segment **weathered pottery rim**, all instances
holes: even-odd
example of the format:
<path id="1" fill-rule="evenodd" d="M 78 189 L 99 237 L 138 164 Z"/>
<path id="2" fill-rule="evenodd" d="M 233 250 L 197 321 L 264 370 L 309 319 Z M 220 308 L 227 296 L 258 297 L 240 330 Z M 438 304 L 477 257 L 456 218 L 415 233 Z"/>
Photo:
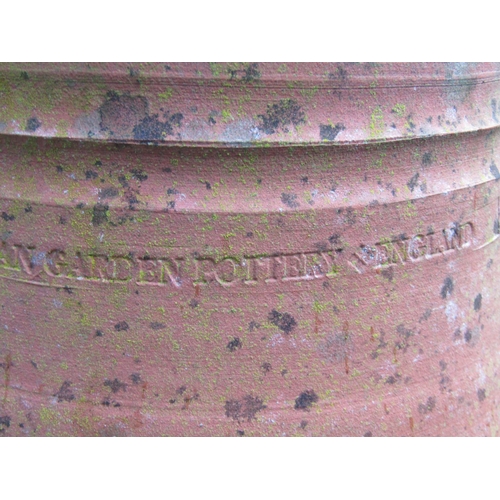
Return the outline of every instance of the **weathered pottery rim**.
<path id="1" fill-rule="evenodd" d="M 482 130 L 498 126 L 500 117 L 500 63 L 113 63 L 0 63 L 0 134 L 138 144 L 214 147 L 239 147 L 302 146 L 357 144 L 404 140 Z"/>

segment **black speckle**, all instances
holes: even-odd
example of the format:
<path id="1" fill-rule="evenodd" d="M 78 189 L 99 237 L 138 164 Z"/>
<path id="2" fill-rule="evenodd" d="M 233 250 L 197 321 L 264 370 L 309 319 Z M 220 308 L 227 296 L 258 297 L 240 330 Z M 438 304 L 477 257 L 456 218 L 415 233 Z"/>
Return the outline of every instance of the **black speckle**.
<path id="1" fill-rule="evenodd" d="M 385 381 L 386 384 L 391 384 L 391 385 L 396 383 L 397 381 L 397 379 L 392 375 L 388 377 Z"/>
<path id="2" fill-rule="evenodd" d="M 11 422 L 11 418 L 9 416 L 5 415 L 0 417 L 0 434 L 4 434 L 6 429 L 10 427 Z"/>
<path id="3" fill-rule="evenodd" d="M 133 129 L 134 140 L 153 141 L 157 141 L 164 140 L 168 136 L 174 135 L 174 127 L 180 127 L 182 122 L 183 116 L 181 113 L 170 114 L 166 113 L 164 115 L 164 121 L 160 121 L 158 114 L 149 115 L 142 119 Z"/>
<path id="4" fill-rule="evenodd" d="M 307 427 L 308 423 L 308 421 L 306 420 L 302 420 L 300 423 L 300 427 L 301 429 L 305 429 Z"/>
<path id="5" fill-rule="evenodd" d="M 233 352 L 237 350 L 237 349 L 241 349 L 242 345 L 242 344 L 241 340 L 237 337 L 235 337 L 227 344 L 226 348 L 230 351 Z"/>
<path id="6" fill-rule="evenodd" d="M 122 321 L 115 324 L 114 329 L 117 331 L 127 331 L 129 328 L 129 326 L 127 322 L 126 321 Z"/>
<path id="7" fill-rule="evenodd" d="M 75 208 L 77 209 L 81 209 L 80 210 L 84 208 L 85 207 L 84 203 L 78 203 Z"/>
<path id="8" fill-rule="evenodd" d="M 371 431 L 366 432 L 363 436 L 364 437 L 372 437 L 373 435 Z"/>
<path id="9" fill-rule="evenodd" d="M 225 415 L 229 418 L 239 421 L 245 419 L 250 422 L 255 417 L 256 413 L 266 408 L 261 399 L 250 395 L 248 395 L 239 400 L 228 400 L 225 404 Z"/>
<path id="10" fill-rule="evenodd" d="M 477 390 L 477 396 L 479 401 L 481 402 L 485 400 L 486 396 L 486 392 L 484 388 Z"/>
<path id="11" fill-rule="evenodd" d="M 198 307 L 199 303 L 197 300 L 193 299 L 191 299 L 189 303 L 189 306 L 194 309 L 194 308 Z"/>
<path id="12" fill-rule="evenodd" d="M 126 384 L 122 382 L 121 382 L 116 378 L 112 381 L 108 379 L 105 380 L 104 385 L 105 386 L 109 387 L 113 393 L 117 393 L 120 390 L 126 392 Z"/>
<path id="13" fill-rule="evenodd" d="M 281 197 L 281 201 L 285 204 L 291 208 L 295 208 L 299 207 L 299 203 L 297 201 L 297 196 L 296 194 L 288 193 L 282 193 Z"/>
<path id="14" fill-rule="evenodd" d="M 212 189 L 211 184 L 207 181 L 206 180 L 205 185 L 207 190 L 211 190 Z"/>
<path id="15" fill-rule="evenodd" d="M 101 337 L 103 336 L 103 332 L 100 330 L 96 330 L 95 335 L 97 337 Z"/>
<path id="16" fill-rule="evenodd" d="M 36 369 L 38 369 L 37 364 L 37 363 L 32 360 L 30 360 L 31 365 Z"/>
<path id="17" fill-rule="evenodd" d="M 37 130 L 41 125 L 41 123 L 36 117 L 32 117 L 27 120 L 26 129 L 24 130 L 28 131 L 33 132 Z"/>
<path id="18" fill-rule="evenodd" d="M 173 170 L 169 167 L 164 167 L 163 169 L 162 167 L 162 172 L 167 173 L 171 173 L 172 171 Z"/>
<path id="19" fill-rule="evenodd" d="M 237 430 L 236 432 L 237 436 L 242 437 L 243 437 L 245 433 L 244 432 L 243 430 Z"/>
<path id="20" fill-rule="evenodd" d="M 24 210 L 27 213 L 32 213 L 33 209 L 32 211 L 32 207 L 31 205 L 27 205 Z"/>
<path id="21" fill-rule="evenodd" d="M 300 394 L 298 398 L 296 398 L 294 408 L 297 410 L 308 410 L 312 405 L 312 404 L 317 402 L 319 398 L 313 390 L 306 390 Z"/>
<path id="22" fill-rule="evenodd" d="M 85 178 L 88 180 L 92 179 L 96 179 L 98 177 L 98 173 L 92 170 L 87 170 L 85 173 Z"/>
<path id="23" fill-rule="evenodd" d="M 335 126 L 329 125 L 320 125 L 320 139 L 323 140 L 329 141 L 333 141 L 342 130 L 345 130 L 345 126 L 341 124 L 336 124 Z"/>
<path id="24" fill-rule="evenodd" d="M 475 298 L 474 301 L 474 309 L 475 311 L 479 311 L 481 308 L 482 300 L 482 296 L 480 292 Z"/>
<path id="25" fill-rule="evenodd" d="M 289 132 L 289 125 L 297 126 L 305 122 L 305 115 L 298 103 L 292 99 L 284 99 L 279 101 L 279 103 L 271 104 L 267 105 L 267 111 L 265 115 L 257 115 L 262 120 L 259 129 L 267 134 L 273 134 L 280 129 L 285 133 Z"/>
<path id="26" fill-rule="evenodd" d="M 63 173 L 64 170 L 62 166 L 61 165 L 57 165 L 56 167 L 56 171 L 59 173 Z"/>
<path id="27" fill-rule="evenodd" d="M 5 212 L 2 212 L 1 216 L 3 220 L 7 221 L 11 221 L 15 220 L 15 216 L 13 215 L 11 215 Z"/>
<path id="28" fill-rule="evenodd" d="M 150 323 L 150 328 L 154 330 L 158 330 L 165 329 L 166 327 L 166 325 L 162 323 L 158 322 L 154 322 Z"/>
<path id="29" fill-rule="evenodd" d="M 108 221 L 108 214 L 109 206 L 107 205 L 98 203 L 93 207 L 92 224 L 97 225 L 99 225 L 103 223 Z"/>
<path id="30" fill-rule="evenodd" d="M 69 402 L 75 399 L 75 397 L 70 388 L 71 384 L 71 382 L 69 381 L 65 381 L 60 388 L 59 391 L 52 395 L 57 398 L 58 402 L 66 401 Z"/>
<path id="31" fill-rule="evenodd" d="M 283 331 L 283 332 L 287 334 L 291 333 L 297 324 L 294 318 L 288 313 L 281 313 L 273 309 L 268 316 L 268 320 L 273 324 Z"/>
<path id="32" fill-rule="evenodd" d="M 498 218 L 494 220 L 493 226 L 493 230 L 494 234 L 500 234 L 500 223 Z"/>
<path id="33" fill-rule="evenodd" d="M 133 384 L 139 384 L 141 381 L 141 377 L 139 373 L 132 373 L 130 376 L 130 378 Z"/>
<path id="34" fill-rule="evenodd" d="M 64 287 L 64 291 L 70 295 L 72 295 L 74 293 L 72 288 L 68 287 L 70 286 L 65 285 Z"/>
<path id="35" fill-rule="evenodd" d="M 444 360 L 440 360 L 439 363 L 439 365 L 442 371 L 446 370 L 447 366 L 447 364 Z"/>
<path id="36" fill-rule="evenodd" d="M 142 170 L 138 169 L 131 169 L 132 177 L 133 178 L 141 182 L 142 182 L 148 179 L 148 175 Z"/>
<path id="37" fill-rule="evenodd" d="M 419 173 L 416 173 L 409 181 L 407 184 L 407 185 L 411 192 L 413 192 L 415 188 L 418 184 Z"/>
<path id="38" fill-rule="evenodd" d="M 21 71 L 20 74 L 20 78 L 26 81 L 29 80 L 29 76 L 27 72 L 25 71 Z M 494 101 L 493 99 L 492 103 Z"/>
<path id="39" fill-rule="evenodd" d="M 179 194 L 179 190 L 178 192 L 175 188 L 168 188 L 167 191 L 167 195 L 174 195 Z"/>
<path id="40" fill-rule="evenodd" d="M 100 196 L 102 198 L 112 198 L 118 196 L 119 192 L 116 188 L 111 186 L 106 188 L 101 191 Z"/>
<path id="41" fill-rule="evenodd" d="M 431 165 L 433 162 L 433 158 L 431 152 L 425 152 L 422 156 L 422 165 L 427 166 Z"/>
<path id="42" fill-rule="evenodd" d="M 434 410 L 436 403 L 436 399 L 433 397 L 429 397 L 426 403 L 425 404 L 421 403 L 419 404 L 418 409 L 419 413 L 424 414 L 431 412 Z"/>
<path id="43" fill-rule="evenodd" d="M 454 287 L 454 285 L 453 281 L 451 277 L 448 277 L 444 280 L 443 285 L 441 291 L 441 296 L 444 300 L 445 299 L 449 296 L 450 296 L 453 291 Z"/>
<path id="44" fill-rule="evenodd" d="M 495 163 L 493 161 L 490 166 L 490 171 L 493 176 L 494 176 L 495 180 L 499 180 L 500 178 L 500 173 Z"/>

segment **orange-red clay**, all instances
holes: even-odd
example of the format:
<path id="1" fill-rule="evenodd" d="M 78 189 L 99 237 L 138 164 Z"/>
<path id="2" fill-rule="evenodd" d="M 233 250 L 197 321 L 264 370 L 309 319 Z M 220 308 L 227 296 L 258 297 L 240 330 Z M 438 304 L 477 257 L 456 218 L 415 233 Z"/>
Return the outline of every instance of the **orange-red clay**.
<path id="1" fill-rule="evenodd" d="M 499 206 L 500 64 L 293 64 L 289 63 L 121 64 L 0 64 L 0 435 L 203 436 L 487 436 L 500 434 Z"/>

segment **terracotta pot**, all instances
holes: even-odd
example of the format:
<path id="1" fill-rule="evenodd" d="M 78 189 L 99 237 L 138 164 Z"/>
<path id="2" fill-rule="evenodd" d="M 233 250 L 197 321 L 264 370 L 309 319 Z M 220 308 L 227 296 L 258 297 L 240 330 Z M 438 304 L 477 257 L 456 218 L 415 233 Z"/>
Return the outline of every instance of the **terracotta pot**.
<path id="1" fill-rule="evenodd" d="M 498 285 L 500 65 L 489 64 L 192 64 L 0 64 L 0 435 L 350 435 L 498 435 L 500 418 Z"/>

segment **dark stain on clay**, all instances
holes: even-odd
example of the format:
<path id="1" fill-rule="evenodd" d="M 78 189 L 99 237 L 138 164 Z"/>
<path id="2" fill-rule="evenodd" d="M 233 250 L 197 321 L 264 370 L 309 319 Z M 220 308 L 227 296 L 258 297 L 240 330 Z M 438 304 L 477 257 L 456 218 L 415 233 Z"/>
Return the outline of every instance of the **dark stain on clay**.
<path id="1" fill-rule="evenodd" d="M 299 207 L 299 203 L 297 201 L 297 195 L 292 193 L 282 193 L 281 198 L 281 200 L 283 203 L 291 208 L 295 208 Z"/>
<path id="2" fill-rule="evenodd" d="M 249 323 L 248 330 L 251 332 L 255 330 L 260 328 L 261 325 L 258 323 L 254 321 L 252 321 Z"/>
<path id="3" fill-rule="evenodd" d="M 247 63 L 249 64 L 244 64 L 242 69 L 228 68 L 227 72 L 229 73 L 231 79 L 236 79 L 239 75 L 241 78 L 241 80 L 248 83 L 257 80 L 261 79 L 261 74 L 259 70 L 258 63 Z"/>
<path id="4" fill-rule="evenodd" d="M 102 199 L 109 198 L 113 198 L 117 196 L 118 196 L 119 192 L 116 188 L 111 186 L 103 189 L 100 194 L 100 196 Z"/>
<path id="5" fill-rule="evenodd" d="M 28 119 L 27 122 L 25 130 L 31 132 L 33 132 L 37 130 L 42 124 L 36 117 L 32 117 Z"/>
<path id="6" fill-rule="evenodd" d="M 268 316 L 269 321 L 276 326 L 286 334 L 290 334 L 293 330 L 297 324 L 295 320 L 289 313 L 285 312 L 286 313 L 281 313 L 273 309 Z"/>
<path id="7" fill-rule="evenodd" d="M 272 370 L 272 366 L 271 363 L 267 362 L 264 362 L 261 366 L 261 367 L 264 372 L 264 373 L 268 373 Z"/>
<path id="8" fill-rule="evenodd" d="M 158 114 L 154 114 L 150 116 L 147 116 L 140 121 L 140 123 L 133 128 L 133 138 L 140 141 L 159 141 L 163 140 L 168 136 L 174 135 L 174 127 L 180 127 L 182 122 L 183 116 L 181 113 L 170 114 L 166 111 L 163 115 L 163 121 L 160 120 Z"/>
<path id="9" fill-rule="evenodd" d="M 381 275 L 385 278 L 390 282 L 392 282 L 394 278 L 394 268 L 392 265 L 381 271 Z"/>
<path id="10" fill-rule="evenodd" d="M 320 139 L 327 141 L 334 141 L 337 136 L 341 131 L 345 130 L 345 126 L 339 123 L 334 126 L 330 125 L 320 125 Z"/>
<path id="11" fill-rule="evenodd" d="M 433 397 L 429 397 L 426 403 L 421 403 L 418 405 L 418 409 L 419 413 L 424 414 L 425 414 L 429 413 L 433 411 L 436 405 L 436 399 Z"/>
<path id="12" fill-rule="evenodd" d="M 117 331 L 127 331 L 129 328 L 129 326 L 127 322 L 126 321 L 122 321 L 115 324 L 114 329 Z"/>
<path id="13" fill-rule="evenodd" d="M 126 392 L 126 384 L 120 381 L 116 378 L 113 380 L 106 379 L 104 383 L 104 386 L 109 387 L 113 393 L 116 393 L 120 390 Z"/>
<path id="14" fill-rule="evenodd" d="M 486 396 L 486 392 L 484 388 L 482 388 L 477 390 L 477 396 L 479 401 L 482 402 L 485 400 Z"/>
<path id="15" fill-rule="evenodd" d="M 69 402 L 75 399 L 75 397 L 73 393 L 70 388 L 71 384 L 71 382 L 69 381 L 65 381 L 60 388 L 53 396 L 56 397 L 58 402 L 66 401 Z"/>
<path id="16" fill-rule="evenodd" d="M 92 224 L 97 225 L 103 224 L 104 223 L 108 221 L 108 216 L 109 206 L 104 204 L 97 203 L 93 208 L 92 219 Z"/>
<path id="17" fill-rule="evenodd" d="M 85 176 L 86 180 L 90 180 L 95 179 L 98 177 L 98 173 L 92 170 L 88 170 L 85 172 Z"/>
<path id="18" fill-rule="evenodd" d="M 490 171 L 493 176 L 494 176 L 495 180 L 499 180 L 500 178 L 500 173 L 495 163 L 493 161 L 490 166 Z"/>
<path id="19" fill-rule="evenodd" d="M 247 395 L 240 400 L 228 400 L 225 404 L 225 414 L 227 417 L 237 421 L 246 420 L 249 422 L 255 418 L 256 413 L 266 408 L 266 405 L 263 404 L 263 400 L 257 397 L 251 395 Z"/>
<path id="20" fill-rule="evenodd" d="M 464 336 L 465 341 L 468 343 L 472 340 L 472 331 L 468 328 L 467 328 L 465 333 Z"/>
<path id="21" fill-rule="evenodd" d="M 104 102 L 99 109 L 100 121 L 100 128 L 102 132 L 108 132 L 111 136 L 124 139 L 132 137 L 134 128 L 147 116 L 148 106 L 147 100 L 141 96 L 132 96 L 128 94 L 121 95 L 114 91 L 108 91 Z"/>
<path id="22" fill-rule="evenodd" d="M 133 384 L 137 385 L 138 384 L 141 382 L 141 377 L 139 373 L 132 373 L 130 376 L 130 378 Z"/>
<path id="23" fill-rule="evenodd" d="M 419 173 L 417 173 L 408 181 L 407 185 L 412 193 L 417 186 L 418 185 Z"/>
<path id="24" fill-rule="evenodd" d="M 290 125 L 296 127 L 301 124 L 305 123 L 305 115 L 301 108 L 295 100 L 289 98 L 281 100 L 277 103 L 267 105 L 267 111 L 265 115 L 257 115 L 261 119 L 261 123 L 259 129 L 268 135 L 273 134 L 280 130 L 288 134 Z"/>
<path id="25" fill-rule="evenodd" d="M 150 323 L 150 328 L 154 330 L 159 330 L 167 328 L 165 327 L 167 326 L 163 323 L 157 322 L 154 322 Z"/>
<path id="26" fill-rule="evenodd" d="M 143 182 L 147 180 L 148 179 L 148 175 L 143 170 L 139 169 L 133 169 L 130 171 L 132 175 L 132 178 L 138 180 L 139 182 Z"/>
<path id="27" fill-rule="evenodd" d="M 482 301 L 482 294 L 480 293 L 475 297 L 474 302 L 474 309 L 475 311 L 479 311 L 481 309 Z"/>
<path id="28" fill-rule="evenodd" d="M 11 417 L 5 415 L 0 417 L 0 434 L 5 434 L 6 429 L 10 427 L 11 421 Z"/>
<path id="29" fill-rule="evenodd" d="M 233 352 L 237 350 L 237 349 L 241 349 L 242 345 L 243 345 L 241 341 L 238 337 L 236 337 L 228 343 L 226 347 L 229 351 Z"/>
<path id="30" fill-rule="evenodd" d="M 444 300 L 445 299 L 451 295 L 453 291 L 454 287 L 454 285 L 453 281 L 451 277 L 447 277 L 444 281 L 441 290 L 441 296 Z"/>
<path id="31" fill-rule="evenodd" d="M 6 221 L 13 221 L 15 220 L 15 216 L 7 213 L 8 212 L 2 212 L 1 214 L 1 218 Z"/>
<path id="32" fill-rule="evenodd" d="M 422 156 L 422 165 L 427 166 L 431 165 L 433 162 L 433 157 L 431 152 L 424 152 Z"/>
<path id="33" fill-rule="evenodd" d="M 299 395 L 295 400 L 294 408 L 297 410 L 304 410 L 308 411 L 312 405 L 318 401 L 319 399 L 314 390 L 306 390 Z"/>

